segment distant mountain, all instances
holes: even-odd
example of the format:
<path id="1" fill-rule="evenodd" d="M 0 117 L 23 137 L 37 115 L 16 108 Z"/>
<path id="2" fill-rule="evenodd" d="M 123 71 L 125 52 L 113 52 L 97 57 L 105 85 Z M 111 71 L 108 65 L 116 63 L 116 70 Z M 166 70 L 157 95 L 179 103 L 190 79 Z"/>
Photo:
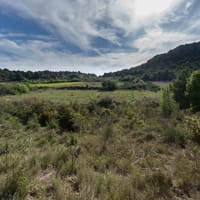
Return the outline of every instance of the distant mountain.
<path id="1" fill-rule="evenodd" d="M 192 70 L 200 69 L 200 42 L 196 42 L 198 43 L 187 44 L 179 46 L 175 49 L 171 50 L 167 53 L 155 56 L 144 64 L 141 65 L 133 68 L 111 73 L 106 73 L 102 76 L 105 77 L 111 77 L 118 78 L 121 80 L 130 80 L 134 78 L 141 78 L 146 81 L 170 81 L 174 79 L 177 73 L 177 72 L 186 67 L 190 68 Z"/>

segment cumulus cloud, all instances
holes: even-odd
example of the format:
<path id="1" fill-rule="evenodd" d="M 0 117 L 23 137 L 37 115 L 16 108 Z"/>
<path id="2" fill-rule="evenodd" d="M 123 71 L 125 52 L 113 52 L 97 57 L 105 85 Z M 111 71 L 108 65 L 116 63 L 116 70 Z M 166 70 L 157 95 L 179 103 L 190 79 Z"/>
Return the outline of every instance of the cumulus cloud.
<path id="1" fill-rule="evenodd" d="M 65 70 L 79 70 L 89 72 L 101 73 L 107 71 L 111 71 L 134 66 L 145 61 L 157 53 L 167 51 L 179 44 L 198 40 L 198 34 L 192 33 L 199 23 L 198 16 L 193 14 L 194 22 L 192 23 L 186 19 L 196 0 L 167 0 L 163 1 L 157 0 L 75 0 L 42 0 L 20 0 L 16 1 L 8 0 L 0 0 L 0 9 L 12 10 L 14 14 L 26 19 L 33 19 L 45 29 L 49 32 L 50 36 L 34 35 L 30 35 L 26 39 L 17 41 L 15 37 L 27 37 L 24 33 L 0 33 L 0 56 L 2 65 L 7 66 L 11 65 L 20 67 L 24 66 L 23 69 L 29 69 L 34 66 L 43 67 L 48 66 L 52 69 L 57 70 L 64 69 L 60 66 L 67 67 Z M 171 24 L 177 22 L 184 24 L 184 20 L 190 26 L 184 30 L 175 26 L 170 29 Z M 74 53 L 67 51 L 69 45 L 73 45 L 80 49 L 80 52 Z M 98 55 L 92 56 L 86 52 L 94 52 Z M 162 24 L 168 24 L 167 28 Z M 99 45 L 104 40 L 103 44 Z M 11 53 L 12 57 L 8 55 Z"/>

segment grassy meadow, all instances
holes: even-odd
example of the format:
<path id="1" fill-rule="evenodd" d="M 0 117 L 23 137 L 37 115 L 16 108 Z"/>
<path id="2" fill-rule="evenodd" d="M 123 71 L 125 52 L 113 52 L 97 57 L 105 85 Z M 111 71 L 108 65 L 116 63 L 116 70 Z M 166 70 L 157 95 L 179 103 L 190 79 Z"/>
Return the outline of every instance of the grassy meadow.
<path id="1" fill-rule="evenodd" d="M 36 88 L 59 88 L 57 89 L 62 88 L 66 88 L 81 87 L 96 88 L 100 88 L 101 86 L 101 82 L 60 82 L 56 83 L 34 83 L 30 84 L 31 87 Z"/>
<path id="2" fill-rule="evenodd" d="M 189 199 L 200 200 L 200 125 L 196 115 L 192 114 L 189 110 L 181 111 L 173 101 L 173 111 L 167 117 L 163 111 L 162 89 L 158 92 L 131 90 L 118 90 L 112 91 L 59 89 L 67 83 L 57 83 L 53 84 L 40 84 L 36 86 L 40 88 L 25 94 L 0 96 L 0 199 L 4 200 L 11 199 L 44 200 L 48 199 L 53 200 L 169 200 Z"/>
<path id="3" fill-rule="evenodd" d="M 47 89 L 45 90 L 41 90 L 33 91 L 29 93 L 21 94 L 16 96 L 10 95 L 8 95 L 1 97 L 2 102 L 3 101 L 20 101 L 25 99 L 36 98 L 41 100 L 48 101 L 56 103 L 75 103 L 86 104 L 93 100 L 95 100 L 100 99 L 105 97 L 109 97 L 121 102 L 125 101 L 129 102 L 146 97 L 159 98 L 161 94 L 160 92 L 142 91 L 119 90 L 110 92 L 107 92 L 95 90 L 71 90 L 55 89 L 57 90 L 51 89 Z"/>

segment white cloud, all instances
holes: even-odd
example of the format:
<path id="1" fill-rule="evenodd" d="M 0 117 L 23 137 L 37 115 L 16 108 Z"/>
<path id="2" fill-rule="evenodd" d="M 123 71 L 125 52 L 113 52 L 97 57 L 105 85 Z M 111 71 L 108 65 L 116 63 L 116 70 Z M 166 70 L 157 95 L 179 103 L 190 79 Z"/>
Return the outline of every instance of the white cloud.
<path id="1" fill-rule="evenodd" d="M 164 53 L 164 52 L 181 44 L 182 44 L 199 40 L 199 36 L 195 34 L 191 34 L 182 32 L 168 31 L 163 31 L 161 28 L 157 27 L 158 28 L 148 29 L 146 30 L 146 34 L 138 39 L 134 41 L 133 46 L 134 46 L 139 49 L 140 52 L 150 51 L 154 53 L 155 54 L 160 53 Z"/>
<path id="2" fill-rule="evenodd" d="M 1 65 L 5 67 L 15 66 L 18 68 L 39 70 L 43 69 L 47 66 L 52 70 L 80 70 L 84 72 L 92 72 L 99 73 L 117 70 L 126 67 L 131 67 L 141 63 L 158 53 L 165 52 L 179 44 L 197 40 L 199 35 L 188 32 L 188 29 L 183 31 L 177 30 L 166 30 L 161 27 L 160 23 L 168 19 L 168 15 L 172 16 L 177 19 L 181 19 L 182 16 L 175 16 L 175 12 L 179 5 L 183 5 L 183 15 L 187 13 L 192 6 L 193 0 L 105 0 L 19 0 L 15 1 L 9 0 L 0 0 L 0 4 L 1 8 L 11 8 L 19 15 L 25 18 L 32 18 L 42 25 L 55 39 L 32 35 L 33 39 L 17 42 L 11 37 L 22 37 L 25 35 L 18 33 L 0 33 L 0 51 L 8 52 L 8 55 L 0 54 Z M 118 46 L 119 50 L 123 45 L 124 40 L 132 48 L 138 48 L 137 52 L 127 52 L 123 49 L 117 53 L 116 49 L 109 49 L 111 53 L 101 54 L 97 46 L 93 45 L 92 41 L 96 37 L 101 37 Z M 55 49 L 62 47 L 60 38 L 78 47 L 83 51 L 96 51 L 100 55 L 95 57 L 89 56 L 83 56 L 84 54 L 72 54 L 60 51 Z M 134 34 L 140 29 L 144 29 L 144 34 L 140 35 L 135 38 Z M 193 26 L 196 28 L 200 20 L 196 20 Z M 118 29 L 120 29 L 124 36 L 118 36 Z M 16 56 L 9 58 L 9 52 Z"/>
<path id="3" fill-rule="evenodd" d="M 46 28 L 55 34 L 59 34 L 62 38 L 75 44 L 83 49 L 93 48 L 90 45 L 90 39 L 95 36 L 99 36 L 109 40 L 115 43 L 117 37 L 115 32 L 110 33 L 110 29 L 109 26 L 107 31 L 105 27 L 97 27 L 97 22 L 110 20 L 111 25 L 122 29 L 124 32 L 129 33 L 146 24 L 152 23 L 153 20 L 157 20 L 161 16 L 175 7 L 181 0 L 167 0 L 163 1 L 157 0 L 153 0 L 149 1 L 145 0 L 109 0 L 111 1 L 103 0 L 58 0 L 60 1 L 52 0 L 36 0 L 32 1 L 22 0 L 15 1 L 7 0 L 0 0 L 0 5 L 6 5 L 19 11 L 21 15 L 29 16 L 37 20 Z M 109 33 L 108 35 L 104 33 Z"/>

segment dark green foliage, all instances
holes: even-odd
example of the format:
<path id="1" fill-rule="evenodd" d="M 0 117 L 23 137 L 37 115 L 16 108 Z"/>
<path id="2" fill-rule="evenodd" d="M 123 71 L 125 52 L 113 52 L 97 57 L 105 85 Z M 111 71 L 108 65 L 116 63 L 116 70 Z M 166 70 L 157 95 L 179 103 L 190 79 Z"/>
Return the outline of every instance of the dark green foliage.
<path id="1" fill-rule="evenodd" d="M 193 72 L 189 79 L 188 78 L 186 93 L 189 100 L 189 102 L 194 112 L 200 111 L 200 70 L 197 71 Z"/>
<path id="2" fill-rule="evenodd" d="M 191 73 L 191 69 L 190 71 L 188 68 L 184 69 L 178 74 L 178 75 L 176 79 L 173 83 L 172 89 L 173 91 L 175 101 L 179 103 L 180 109 L 184 109 L 189 107 L 189 100 L 187 96 L 186 95 L 186 88 L 187 80 L 189 77 Z"/>
<path id="3" fill-rule="evenodd" d="M 58 120 L 59 126 L 62 132 L 63 131 L 74 131 L 76 130 L 74 124 L 74 120 L 73 111 L 67 107 L 65 107 L 61 106 L 59 109 L 59 113 Z"/>
<path id="4" fill-rule="evenodd" d="M 167 89 L 164 89 L 162 95 L 161 110 L 163 116 L 166 117 L 170 117 L 170 116 L 175 109 L 175 104 L 171 95 L 169 88 L 165 88 Z"/>
<path id="5" fill-rule="evenodd" d="M 116 81 L 112 80 L 107 80 L 103 82 L 102 85 L 102 89 L 106 91 L 113 91 L 117 89 L 118 87 L 118 85 Z"/>
<path id="6" fill-rule="evenodd" d="M 72 81 L 91 81 L 96 79 L 96 75 L 92 74 L 86 74 L 79 72 L 75 72 L 61 71 L 59 72 L 43 71 L 34 72 L 30 71 L 26 72 L 22 71 L 11 71 L 7 69 L 0 69 L 0 82 L 15 81 L 32 81 L 37 82 L 35 81 L 49 82 L 53 82 Z"/>

